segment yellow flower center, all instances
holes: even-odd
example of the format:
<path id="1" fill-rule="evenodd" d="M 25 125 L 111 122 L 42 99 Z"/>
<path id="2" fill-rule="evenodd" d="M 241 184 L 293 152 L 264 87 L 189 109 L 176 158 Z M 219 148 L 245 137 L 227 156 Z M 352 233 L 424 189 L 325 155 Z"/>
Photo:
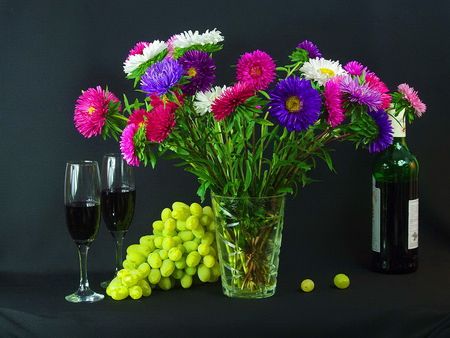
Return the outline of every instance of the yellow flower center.
<path id="1" fill-rule="evenodd" d="M 195 77 L 197 74 L 197 72 L 195 68 L 194 67 L 190 67 L 187 71 L 189 76 L 191 77 Z"/>
<path id="2" fill-rule="evenodd" d="M 320 68 L 319 71 L 323 74 L 328 75 L 328 79 L 329 78 L 336 75 L 333 71 L 327 68 Z"/>
<path id="3" fill-rule="evenodd" d="M 251 77 L 256 78 L 261 76 L 262 74 L 262 72 L 261 67 L 254 66 L 253 68 L 252 66 L 250 73 Z"/>
<path id="4" fill-rule="evenodd" d="M 92 107 L 92 106 L 88 108 L 88 113 L 90 114 L 94 113 L 96 109 L 94 108 L 96 107 Z"/>
<path id="5" fill-rule="evenodd" d="M 286 101 L 285 105 L 287 110 L 291 113 L 296 113 L 300 111 L 303 107 L 303 103 L 301 99 L 297 96 L 290 96 Z"/>

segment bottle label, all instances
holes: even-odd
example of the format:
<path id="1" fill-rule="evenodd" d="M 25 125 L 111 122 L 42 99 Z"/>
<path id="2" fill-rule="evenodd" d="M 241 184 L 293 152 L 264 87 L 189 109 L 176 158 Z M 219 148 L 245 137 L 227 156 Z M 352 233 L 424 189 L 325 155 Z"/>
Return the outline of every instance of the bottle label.
<path id="1" fill-rule="evenodd" d="M 380 217 L 381 193 L 380 189 L 376 187 L 376 181 L 373 176 L 372 183 L 373 181 L 372 194 L 372 251 L 380 253 Z"/>
<path id="2" fill-rule="evenodd" d="M 408 244 L 408 249 L 413 249 L 418 248 L 419 226 L 418 218 L 419 204 L 419 199 L 409 200 L 409 216 L 408 227 L 409 231 Z"/>

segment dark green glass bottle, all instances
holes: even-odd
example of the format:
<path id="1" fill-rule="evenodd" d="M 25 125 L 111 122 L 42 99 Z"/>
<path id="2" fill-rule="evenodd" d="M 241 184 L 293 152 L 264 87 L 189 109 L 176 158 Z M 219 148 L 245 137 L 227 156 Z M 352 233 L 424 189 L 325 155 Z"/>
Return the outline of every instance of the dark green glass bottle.
<path id="1" fill-rule="evenodd" d="M 406 134 L 403 114 L 399 114 L 396 120 L 392 118 L 392 125 L 394 129 L 394 140 L 392 145 L 378 154 L 374 162 L 373 171 L 373 209 L 372 232 L 372 260 L 371 267 L 373 271 L 393 274 L 410 273 L 416 271 L 418 267 L 418 236 L 419 232 L 418 213 L 418 176 L 419 168 L 417 159 L 411 153 L 406 144 Z"/>

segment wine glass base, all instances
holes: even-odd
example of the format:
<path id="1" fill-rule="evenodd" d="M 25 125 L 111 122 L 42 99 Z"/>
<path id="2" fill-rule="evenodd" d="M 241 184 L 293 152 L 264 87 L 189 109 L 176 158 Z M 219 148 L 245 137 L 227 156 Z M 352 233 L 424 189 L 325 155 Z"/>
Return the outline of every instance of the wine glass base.
<path id="1" fill-rule="evenodd" d="M 83 291 L 78 290 L 78 291 L 72 294 L 66 296 L 65 298 L 68 302 L 75 303 L 89 302 L 90 303 L 96 302 L 104 299 L 104 295 L 102 294 L 97 293 L 91 290 L 87 290 Z"/>

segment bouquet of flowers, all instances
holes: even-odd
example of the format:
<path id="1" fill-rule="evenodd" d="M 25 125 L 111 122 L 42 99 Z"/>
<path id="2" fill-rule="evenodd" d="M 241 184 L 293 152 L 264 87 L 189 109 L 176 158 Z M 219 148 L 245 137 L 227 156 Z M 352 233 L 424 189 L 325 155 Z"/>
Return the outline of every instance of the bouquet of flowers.
<path id="1" fill-rule="evenodd" d="M 406 84 L 398 85 L 398 92 L 389 95 L 387 86 L 369 69 L 354 60 L 342 66 L 339 62 L 323 58 L 317 46 L 308 41 L 301 42 L 289 57 L 290 64 L 279 68 L 267 53 L 259 50 L 243 54 L 237 62 L 235 83 L 229 86 L 214 86 L 216 66 L 211 54 L 221 50 L 224 37 L 215 29 L 204 33 L 188 31 L 173 36 L 167 41 L 139 42 L 131 49 L 123 67 L 126 77 L 134 81 L 134 87 L 143 94 L 141 100 L 130 101 L 124 94 L 123 105 L 112 92 L 99 86 L 82 92 L 75 107 L 75 125 L 82 135 L 90 137 L 100 134 L 120 140 L 120 147 L 127 162 L 132 165 L 149 164 L 155 166 L 157 159 L 163 156 L 182 159 L 180 164 L 197 176 L 200 184 L 198 194 L 203 199 L 208 188 L 215 194 L 231 196 L 267 196 L 293 192 L 298 183 L 306 184 L 312 181 L 306 174 L 316 165 L 315 158 L 322 158 L 332 170 L 329 145 L 336 141 L 348 140 L 373 152 L 386 148 L 392 141 L 392 131 L 387 112 L 396 114 L 404 108 L 410 120 L 426 111 L 415 90 Z M 274 88 L 268 88 L 275 81 Z"/>

